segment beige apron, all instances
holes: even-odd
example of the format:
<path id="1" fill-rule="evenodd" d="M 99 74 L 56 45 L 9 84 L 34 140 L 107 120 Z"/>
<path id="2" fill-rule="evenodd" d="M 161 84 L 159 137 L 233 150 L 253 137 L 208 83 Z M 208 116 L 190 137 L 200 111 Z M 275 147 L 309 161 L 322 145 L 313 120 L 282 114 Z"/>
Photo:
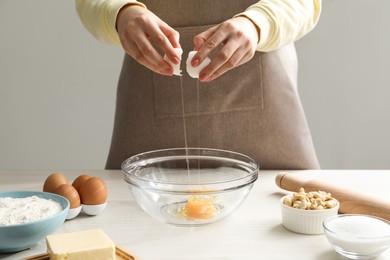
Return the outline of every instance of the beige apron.
<path id="1" fill-rule="evenodd" d="M 188 147 L 208 147 L 236 151 L 250 156 L 259 162 L 261 169 L 311 169 L 319 167 L 309 130 L 297 91 L 297 59 L 295 49 L 293 44 L 273 52 L 265 53 L 257 52 L 252 60 L 228 72 L 210 83 L 199 83 L 199 116 L 198 118 L 197 80 L 189 77 L 185 70 L 185 62 L 188 52 L 193 49 L 193 37 L 211 26 L 222 22 L 241 12 L 257 1 L 251 0 L 166 0 L 162 1 L 146 0 L 144 1 L 148 8 L 180 33 L 180 42 L 184 51 L 182 65 Z M 185 146 L 181 97 L 180 78 L 176 76 L 162 76 L 147 69 L 126 55 L 118 84 L 116 112 L 112 142 L 106 166 L 109 169 L 118 169 L 126 158 L 139 153 L 159 149 L 181 147 Z"/>

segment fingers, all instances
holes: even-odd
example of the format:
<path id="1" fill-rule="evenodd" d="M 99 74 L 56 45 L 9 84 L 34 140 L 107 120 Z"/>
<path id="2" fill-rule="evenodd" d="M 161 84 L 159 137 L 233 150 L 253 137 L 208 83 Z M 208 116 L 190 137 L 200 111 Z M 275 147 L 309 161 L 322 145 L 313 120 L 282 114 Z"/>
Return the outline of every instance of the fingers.
<path id="1" fill-rule="evenodd" d="M 123 47 L 126 52 L 141 64 L 157 73 L 164 75 L 173 75 L 173 69 L 171 65 L 162 58 L 164 57 L 158 53 L 157 49 L 161 49 L 174 64 L 178 64 L 180 60 L 175 49 L 176 46 L 180 46 L 179 41 L 179 33 L 170 27 L 147 9 L 135 7 L 128 8 L 118 16 L 118 33 Z"/>
<path id="2" fill-rule="evenodd" d="M 144 23 L 142 29 L 144 33 L 144 37 L 135 38 L 136 43 L 139 51 L 138 52 L 137 60 L 141 60 L 145 62 L 151 66 L 153 70 L 161 74 L 166 75 L 172 75 L 173 71 L 172 67 L 168 64 L 152 45 L 153 43 L 164 52 L 167 56 L 174 64 L 178 64 L 180 60 L 169 39 L 164 33 L 169 33 L 169 35 L 173 41 L 178 37 L 178 33 L 163 23 L 158 24 L 153 22 L 149 22 Z"/>
<path id="3" fill-rule="evenodd" d="M 196 67 L 197 66 L 202 63 L 206 56 L 207 58 L 211 52 L 222 43 L 224 36 L 220 33 L 217 34 L 218 30 L 218 27 L 216 26 L 194 37 L 194 50 L 199 52 L 195 55 L 191 62 L 192 66 Z"/>
<path id="4" fill-rule="evenodd" d="M 202 82 L 208 82 L 214 79 L 223 74 L 229 70 L 236 67 L 241 63 L 243 63 L 242 59 L 246 56 L 247 52 L 245 48 L 240 47 L 237 42 L 231 41 L 221 49 L 211 61 L 209 65 L 201 71 L 199 78 Z"/>
<path id="5" fill-rule="evenodd" d="M 171 75 L 173 72 L 170 65 L 164 61 L 158 52 L 154 48 L 149 40 L 147 36 L 141 28 L 132 31 L 131 32 L 127 31 L 125 35 L 121 39 L 122 45 L 125 51 L 136 60 L 141 64 L 157 73 L 164 75 Z M 135 38 L 134 35 L 138 35 Z"/>
<path id="6" fill-rule="evenodd" d="M 216 52 L 209 65 L 202 70 L 199 77 L 200 81 L 204 82 L 208 82 L 216 78 L 230 70 L 248 61 L 253 57 L 256 47 L 258 39 L 258 33 L 256 28 L 250 20 L 243 17 L 231 19 L 198 35 L 194 39 L 194 46 L 199 49 L 191 62 L 192 66 L 196 67 L 208 56 L 214 51 Z M 220 50 L 216 51 L 220 46 L 224 46 Z"/>
<path id="7" fill-rule="evenodd" d="M 174 64 L 178 64 L 180 61 L 180 56 L 179 58 L 175 49 L 180 47 L 179 40 L 179 33 L 170 27 L 165 23 L 161 21 L 161 23 L 159 24 L 154 25 L 159 27 L 157 27 L 151 28 L 151 33 L 155 32 L 155 33 L 154 37 L 153 34 L 151 37 L 153 41 L 167 56 Z"/>
<path id="8" fill-rule="evenodd" d="M 180 34 L 175 30 L 170 27 L 170 26 L 165 23 L 162 23 L 160 27 L 161 31 L 165 34 L 173 48 L 179 48 L 181 47 L 179 42 L 180 38 Z"/>
<path id="9" fill-rule="evenodd" d="M 193 41 L 194 45 L 194 49 L 195 51 L 199 51 L 199 50 L 204 43 L 205 42 L 216 32 L 217 28 L 217 26 L 215 26 L 195 36 Z"/>
<path id="10" fill-rule="evenodd" d="M 172 67 L 165 61 L 163 59 L 159 53 L 155 50 L 150 41 L 143 39 L 137 39 L 131 49 L 131 56 L 137 60 L 138 62 L 152 70 L 157 73 L 164 75 L 172 75 L 173 71 Z"/>
<path id="11" fill-rule="evenodd" d="M 213 72 L 209 73 L 207 71 L 205 72 L 202 71 L 200 75 L 200 80 L 203 82 L 209 82 L 215 79 L 228 71 L 241 65 L 245 63 L 251 59 L 254 56 L 248 53 L 247 53 L 239 59 L 240 55 L 239 53 L 235 53 L 228 61 Z M 240 60 L 241 61 L 237 62 L 236 61 L 240 59 Z M 212 76 L 207 76 L 210 75 Z"/>
<path id="12" fill-rule="evenodd" d="M 180 64 L 180 57 L 174 48 L 180 47 L 179 40 L 179 33 L 172 28 L 148 10 L 137 6 L 131 6 L 122 11 L 118 14 L 117 28 L 122 45 L 126 52 L 139 62 L 157 73 L 164 75 L 172 75 L 174 71 L 172 67 L 156 49 L 160 49 L 168 58 L 174 64 Z M 242 17 L 231 19 L 200 34 L 194 37 L 194 48 L 198 51 L 191 62 L 192 66 L 197 67 L 202 61 L 223 44 L 223 48 L 219 50 L 208 66 L 202 70 L 200 77 L 200 81 L 210 81 L 229 70 L 246 62 L 253 57 L 258 38 L 258 31 L 252 22 L 249 19 Z"/>

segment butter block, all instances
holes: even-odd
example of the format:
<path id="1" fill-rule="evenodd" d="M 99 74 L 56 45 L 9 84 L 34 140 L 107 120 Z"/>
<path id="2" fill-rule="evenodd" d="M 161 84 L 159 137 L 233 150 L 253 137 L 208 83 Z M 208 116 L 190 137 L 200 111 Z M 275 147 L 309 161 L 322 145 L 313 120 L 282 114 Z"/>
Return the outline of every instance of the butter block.
<path id="1" fill-rule="evenodd" d="M 115 260 L 115 243 L 100 229 L 93 229 L 84 231 L 50 235 L 49 234 L 46 238 L 47 251 L 51 260 Z"/>

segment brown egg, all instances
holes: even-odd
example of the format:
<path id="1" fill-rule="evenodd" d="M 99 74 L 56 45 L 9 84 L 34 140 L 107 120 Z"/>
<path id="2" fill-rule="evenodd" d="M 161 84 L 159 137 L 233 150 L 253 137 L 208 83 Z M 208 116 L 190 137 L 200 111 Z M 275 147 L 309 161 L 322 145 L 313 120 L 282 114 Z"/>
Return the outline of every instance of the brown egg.
<path id="1" fill-rule="evenodd" d="M 87 180 L 84 183 L 81 187 L 80 190 L 81 203 L 87 205 L 95 205 L 102 204 L 106 202 L 108 192 L 105 183 L 101 178 L 97 177 L 92 177 Z"/>
<path id="2" fill-rule="evenodd" d="M 84 182 L 90 178 L 92 177 L 88 175 L 83 174 L 85 175 L 83 175 L 78 176 L 73 182 L 72 185 L 80 194 L 80 190 L 81 186 L 85 183 Z"/>
<path id="3" fill-rule="evenodd" d="M 67 183 L 68 184 L 63 184 L 58 187 L 55 191 L 54 193 L 55 193 L 64 197 L 68 199 L 70 203 L 70 208 L 75 208 L 80 207 L 81 203 L 80 201 L 80 197 L 77 191 L 71 184 Z"/>
<path id="4" fill-rule="evenodd" d="M 43 191 L 45 192 L 49 192 L 54 193 L 54 192 L 60 185 L 69 183 L 67 179 L 64 174 L 58 173 L 52 173 L 52 174 L 48 176 L 44 183 L 43 187 Z"/>

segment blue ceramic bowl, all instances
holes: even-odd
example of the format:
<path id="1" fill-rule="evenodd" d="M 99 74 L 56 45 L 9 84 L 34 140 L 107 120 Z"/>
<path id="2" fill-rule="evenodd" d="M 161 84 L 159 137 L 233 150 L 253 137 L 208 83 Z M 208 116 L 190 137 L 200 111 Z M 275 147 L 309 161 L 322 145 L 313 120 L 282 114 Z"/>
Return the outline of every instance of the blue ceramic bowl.
<path id="1" fill-rule="evenodd" d="M 68 200 L 62 196 L 46 192 L 30 191 L 12 191 L 8 192 L 0 192 L 0 197 L 25 198 L 23 197 L 37 196 L 41 198 L 54 200 L 62 206 L 63 210 L 55 215 L 31 222 L 22 224 L 4 226 L 0 226 L 0 253 L 7 253 L 19 251 L 30 248 L 37 243 L 42 240 L 48 235 L 52 233 L 63 224 L 66 218 L 70 205 Z"/>

